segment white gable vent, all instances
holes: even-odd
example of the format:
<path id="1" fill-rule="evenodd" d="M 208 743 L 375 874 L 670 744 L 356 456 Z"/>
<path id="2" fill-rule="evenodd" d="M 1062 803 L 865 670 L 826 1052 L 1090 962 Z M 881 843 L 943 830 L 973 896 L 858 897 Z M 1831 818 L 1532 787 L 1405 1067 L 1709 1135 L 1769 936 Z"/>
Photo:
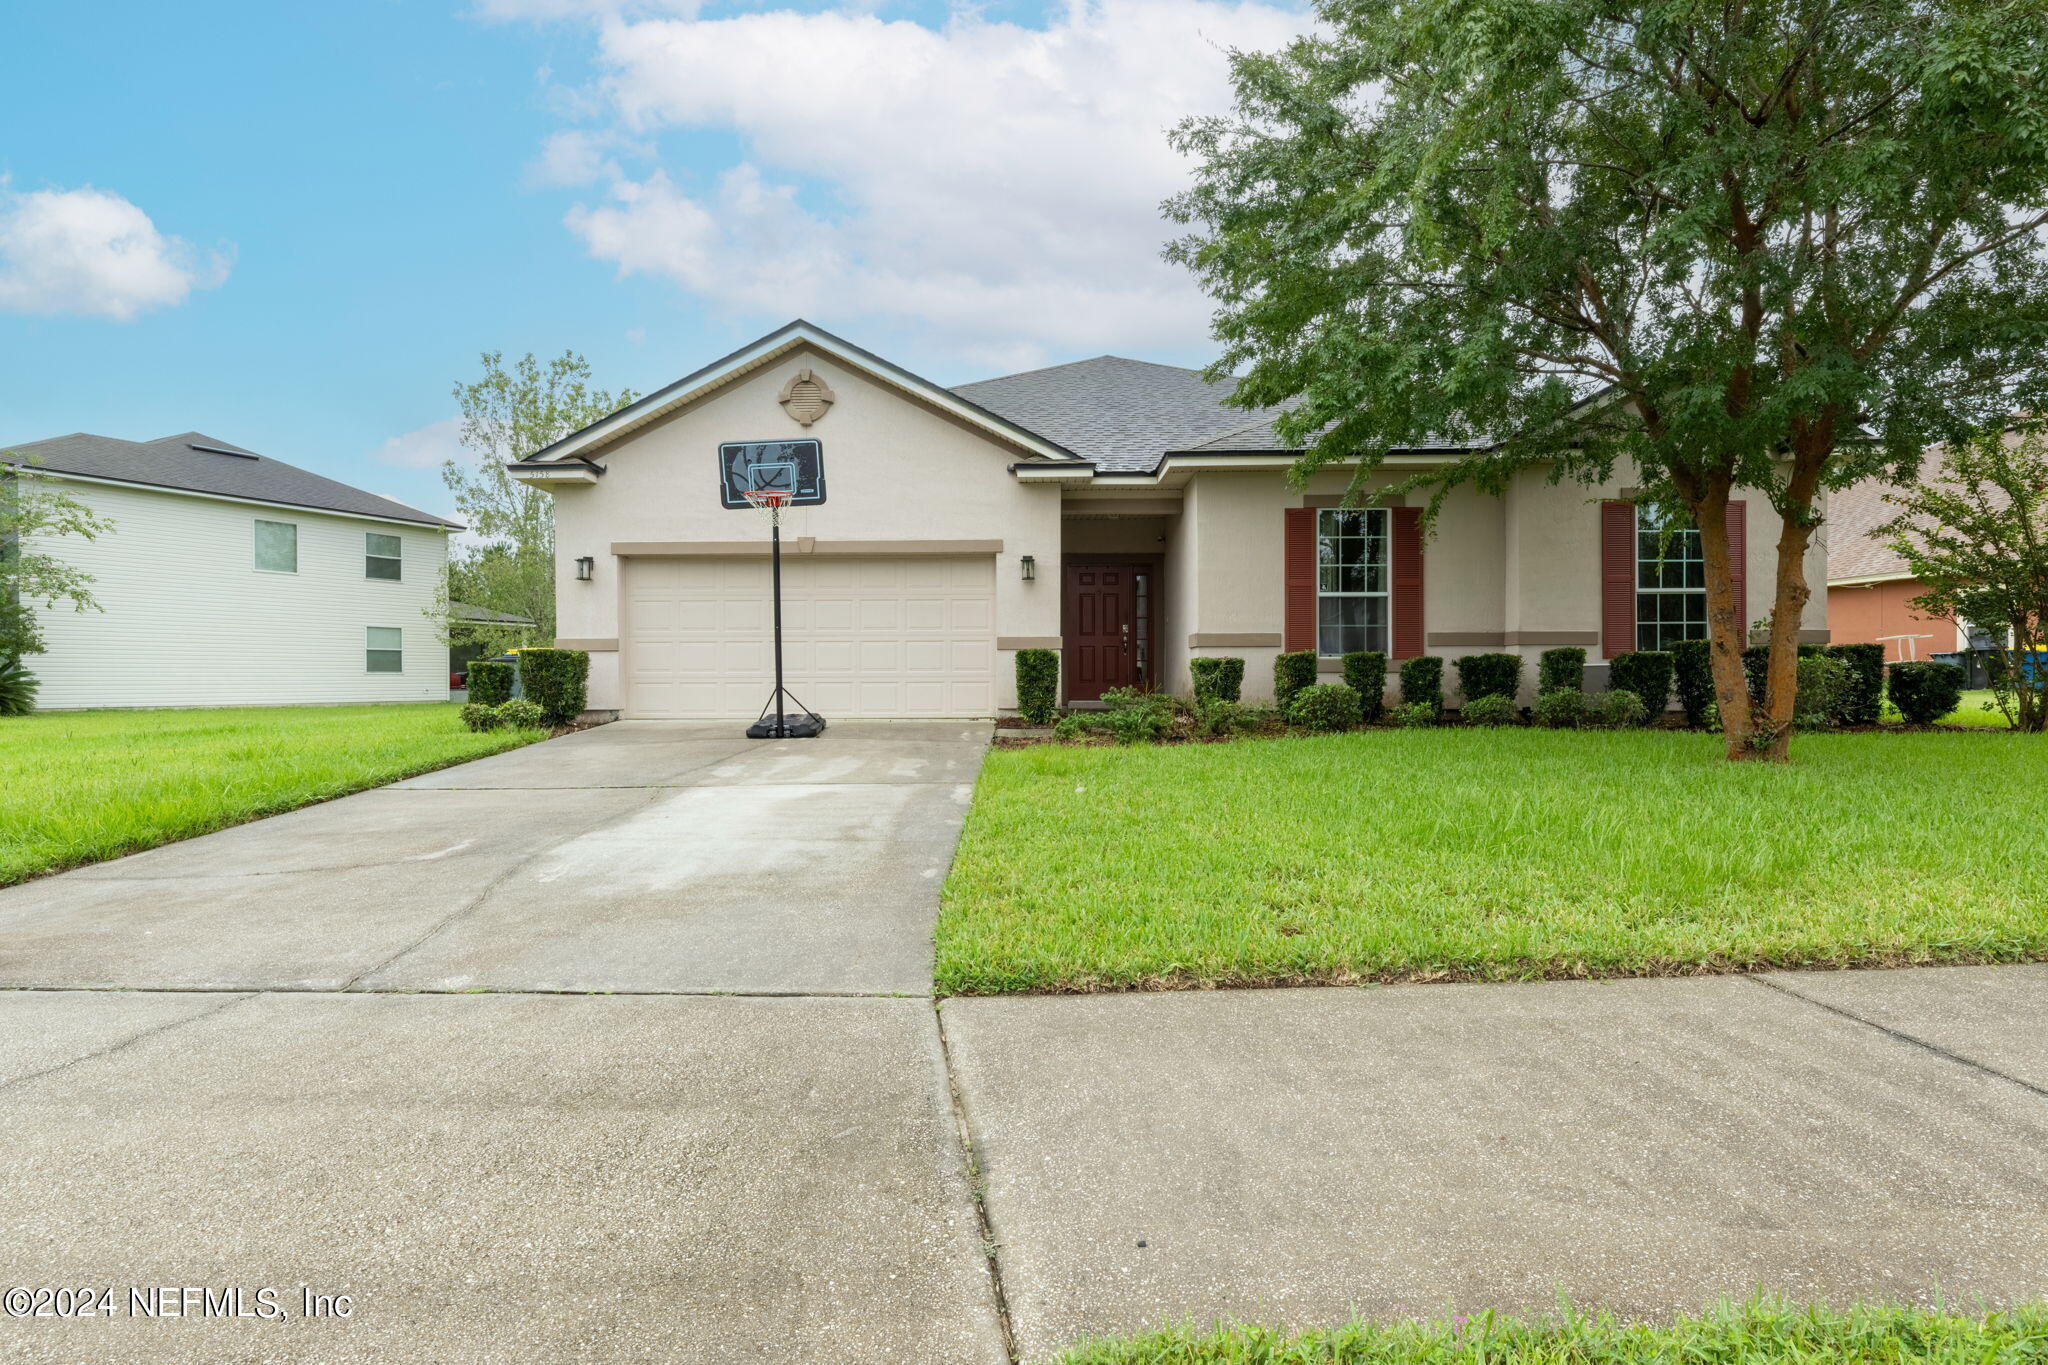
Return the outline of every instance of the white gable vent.
<path id="1" fill-rule="evenodd" d="M 778 400 L 790 417 L 807 428 L 821 418 L 835 400 L 835 396 L 828 386 L 807 367 L 797 371 L 783 386 Z"/>

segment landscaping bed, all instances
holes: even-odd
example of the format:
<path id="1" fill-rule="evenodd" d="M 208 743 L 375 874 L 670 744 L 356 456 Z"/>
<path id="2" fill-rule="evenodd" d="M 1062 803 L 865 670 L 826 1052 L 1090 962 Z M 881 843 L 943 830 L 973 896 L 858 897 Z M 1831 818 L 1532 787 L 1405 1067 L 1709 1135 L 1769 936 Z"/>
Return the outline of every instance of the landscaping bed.
<path id="1" fill-rule="evenodd" d="M 0 722 L 0 885 L 133 852 L 524 745 L 548 737 L 542 729 L 470 732 L 461 727 L 454 704 L 48 712 Z"/>
<path id="2" fill-rule="evenodd" d="M 2028 736 L 1891 733 L 1802 734 L 1791 765 L 1726 763 L 1719 735 L 1665 730 L 1571 731 L 1424 728 L 1224 744 L 1038 746 L 989 754 L 945 892 L 937 934 L 937 987 L 946 994 L 1689 973 L 1763 968 L 2014 961 L 2048 957 L 2048 864 L 2038 856 L 2035 805 L 2048 780 L 2048 745 Z"/>
<path id="3" fill-rule="evenodd" d="M 1351 1325 L 1296 1334 L 1252 1325 L 1215 1330 L 1173 1329 L 1079 1346 L 1060 1357 L 1061 1365 L 1464 1365 L 1671 1365 L 1716 1362 L 1762 1365 L 1852 1361 L 1872 1365 L 1980 1365 L 2048 1359 L 2048 1312 L 2036 1306 L 1999 1314 L 1967 1316 L 1884 1305 L 1858 1305 L 1845 1311 L 1763 1302 L 1654 1325 L 1624 1323 L 1604 1314 L 1569 1314 L 1533 1321 L 1489 1314 L 1437 1322 Z"/>

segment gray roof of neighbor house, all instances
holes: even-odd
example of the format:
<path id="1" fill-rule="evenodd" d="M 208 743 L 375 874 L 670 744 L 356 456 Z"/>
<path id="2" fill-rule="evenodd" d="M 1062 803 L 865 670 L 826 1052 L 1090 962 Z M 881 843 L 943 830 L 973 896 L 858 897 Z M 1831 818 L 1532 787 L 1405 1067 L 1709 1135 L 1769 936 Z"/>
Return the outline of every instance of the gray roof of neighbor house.
<path id="1" fill-rule="evenodd" d="M 1105 471 L 1150 472 L 1167 452 L 1192 449 L 1219 436 L 1260 424 L 1259 414 L 1222 406 L 1235 387 L 1235 380 L 1205 381 L 1199 371 L 1108 355 L 954 387 L 950 392 L 1056 443 Z"/>
<path id="2" fill-rule="evenodd" d="M 486 624 L 534 625 L 535 621 L 531 618 L 475 606 L 458 601 L 451 600 L 448 605 L 451 618 L 458 621 Z"/>
<path id="3" fill-rule="evenodd" d="M 1910 577 L 1911 572 L 1903 558 L 1871 532 L 1900 514 L 1901 509 L 1883 500 L 1887 493 L 1898 491 L 1897 486 L 1876 478 L 1829 494 L 1826 515 L 1829 581 L 1886 576 Z"/>
<path id="4" fill-rule="evenodd" d="M 196 432 L 188 432 L 141 443 L 83 433 L 0 447 L 0 462 L 63 474 L 211 494 L 229 498 L 348 513 L 380 519 L 462 529 L 459 524 Z"/>

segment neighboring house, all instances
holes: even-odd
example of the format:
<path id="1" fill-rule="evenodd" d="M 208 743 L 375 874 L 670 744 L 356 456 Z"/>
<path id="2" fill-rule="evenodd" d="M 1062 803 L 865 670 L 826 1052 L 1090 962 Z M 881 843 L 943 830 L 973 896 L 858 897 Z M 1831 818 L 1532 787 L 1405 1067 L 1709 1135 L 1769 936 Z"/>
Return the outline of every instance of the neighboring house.
<path id="1" fill-rule="evenodd" d="M 103 610 L 76 613 L 66 606 L 38 611 L 48 651 L 30 660 L 44 708 L 205 706 L 444 700 L 448 694 L 447 657 L 433 613 L 455 524 L 194 431 L 143 443 L 81 433 L 0 448 L 0 465 L 31 470 L 114 523 L 111 531 L 93 540 L 54 537 L 41 547 L 92 574 L 91 591 Z"/>
<path id="2" fill-rule="evenodd" d="M 788 677 L 794 694 L 830 718 L 986 715 L 1015 706 L 1013 655 L 1026 647 L 1061 650 L 1065 699 L 1084 703 L 1121 684 L 1185 690 L 1192 656 L 1244 656 L 1247 699 L 1270 695 L 1271 660 L 1281 650 L 1317 649 L 1331 674 L 1346 650 L 1382 649 L 1397 657 L 1510 650 L 1529 658 L 1554 645 L 1585 645 L 1598 683 L 1605 657 L 1705 632 L 1697 537 L 1673 536 L 1673 562 L 1655 563 L 1663 538 L 1643 527 L 1621 481 L 1598 490 L 1525 472 L 1502 497 L 1461 489 L 1448 497 L 1432 538 L 1421 536 L 1421 496 L 1369 510 L 1338 510 L 1351 471 L 1328 467 L 1298 490 L 1285 477 L 1295 457 L 1259 414 L 1221 406 L 1230 389 L 1189 370 L 1109 356 L 946 389 L 799 320 L 509 467 L 518 479 L 556 494 L 559 644 L 591 651 L 590 706 L 637 717 L 742 717 L 757 713 L 770 687 L 767 518 L 729 505 L 720 481 L 728 462 L 784 463 L 806 479 L 811 441 L 823 475 L 785 524 Z M 1739 503 L 1732 521 L 1746 584 L 1772 579 L 1772 537 L 1744 535 L 1744 509 Z M 1395 452 L 1372 485 L 1380 488 L 1453 454 L 1443 448 Z M 1825 604 L 1816 599 L 1803 622 L 1805 639 L 1825 639 Z M 1746 618 L 1764 611 L 1762 589 L 1746 592 Z M 1824 580 L 1825 553 L 1817 546 L 1807 571 Z"/>
<path id="3" fill-rule="evenodd" d="M 1968 642 L 1953 622 L 1924 615 L 1911 607 L 1910 600 L 1926 591 L 1899 555 L 1874 531 L 1900 514 L 1900 509 L 1884 499 L 1896 486 L 1872 479 L 1832 495 L 1827 516 L 1828 547 L 1827 612 L 1834 643 L 1884 643 L 1887 662 L 1911 659 L 1968 648 Z"/>
<path id="4" fill-rule="evenodd" d="M 469 664 L 484 656 L 484 648 L 471 640 L 463 627 L 473 625 L 507 626 L 529 628 L 537 623 L 531 618 L 492 610 L 453 600 L 448 603 L 449 629 L 449 668 L 451 689 L 455 686 L 454 677 L 467 674 Z"/>

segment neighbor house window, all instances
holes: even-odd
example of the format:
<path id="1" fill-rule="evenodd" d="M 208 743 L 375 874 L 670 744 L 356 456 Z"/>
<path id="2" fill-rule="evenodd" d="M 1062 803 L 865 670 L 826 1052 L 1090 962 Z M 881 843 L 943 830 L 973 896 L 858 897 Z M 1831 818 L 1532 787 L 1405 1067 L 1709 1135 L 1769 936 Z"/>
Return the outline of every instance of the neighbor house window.
<path id="1" fill-rule="evenodd" d="M 1679 641 L 1708 637 L 1701 537 L 1697 529 L 1661 515 L 1655 508 L 1637 505 L 1637 552 L 1636 649 L 1663 652 Z"/>
<path id="2" fill-rule="evenodd" d="M 296 524 L 258 519 L 254 521 L 254 566 L 257 570 L 295 574 L 297 566 Z"/>
<path id="3" fill-rule="evenodd" d="M 402 578 L 402 543 L 399 536 L 379 533 L 366 533 L 365 573 L 367 578 L 396 581 Z"/>
<path id="4" fill-rule="evenodd" d="M 402 628 L 382 627 L 367 627 L 366 632 L 366 671 L 372 673 L 399 673 L 403 672 Z"/>
<path id="5" fill-rule="evenodd" d="M 1390 610 L 1388 515 L 1384 508 L 1357 510 L 1322 509 L 1318 514 L 1318 653 L 1329 658 L 1354 651 L 1388 651 Z"/>

